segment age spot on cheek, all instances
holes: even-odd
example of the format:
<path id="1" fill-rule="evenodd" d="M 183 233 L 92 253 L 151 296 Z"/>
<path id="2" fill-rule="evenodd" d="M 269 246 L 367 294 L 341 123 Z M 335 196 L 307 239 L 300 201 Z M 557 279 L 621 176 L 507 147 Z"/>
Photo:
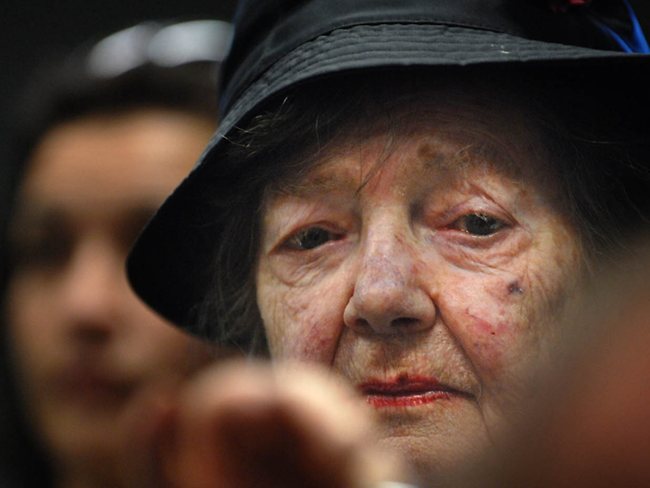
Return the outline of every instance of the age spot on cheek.
<path id="1" fill-rule="evenodd" d="M 524 294 L 524 290 L 522 286 L 520 284 L 518 280 L 515 280 L 508 284 L 507 289 L 509 295 L 522 295 Z"/>

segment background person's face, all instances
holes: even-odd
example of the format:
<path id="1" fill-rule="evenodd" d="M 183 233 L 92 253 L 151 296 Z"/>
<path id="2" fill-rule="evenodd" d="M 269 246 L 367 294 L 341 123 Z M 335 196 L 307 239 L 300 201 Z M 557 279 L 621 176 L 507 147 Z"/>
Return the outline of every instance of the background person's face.
<path id="1" fill-rule="evenodd" d="M 130 397 L 153 382 L 172 375 L 180 375 L 192 366 L 187 352 L 199 353 L 198 344 L 164 322 L 137 299 L 130 289 L 123 269 L 128 249 L 143 224 L 196 160 L 213 130 L 212 122 L 179 112 L 152 109 L 121 114 L 82 118 L 50 129 L 36 149 L 23 183 L 13 227 L 19 262 L 8 291 L 8 321 L 13 339 L 16 366 L 27 406 L 39 433 L 56 461 L 66 463 L 76 460 L 81 463 L 96 458 L 103 460 L 113 452 L 117 431 L 116 420 Z"/>
<path id="2" fill-rule="evenodd" d="M 406 122 L 402 129 L 375 133 L 359 140 L 342 140 L 299 182 L 266 199 L 257 277 L 258 301 L 273 357 L 325 363 L 349 379 L 377 410 L 385 443 L 402 451 L 424 474 L 452 464 L 489 443 L 519 402 L 527 366 L 545 353 L 563 303 L 579 276 L 581 253 L 578 237 L 561 211 L 562 203 L 544 151 L 524 115 L 508 107 L 485 107 L 485 96 L 480 103 L 466 99 L 455 104 L 431 102 L 432 107 L 393 115 Z M 453 94 L 443 93 L 436 100 L 453 100 Z"/>

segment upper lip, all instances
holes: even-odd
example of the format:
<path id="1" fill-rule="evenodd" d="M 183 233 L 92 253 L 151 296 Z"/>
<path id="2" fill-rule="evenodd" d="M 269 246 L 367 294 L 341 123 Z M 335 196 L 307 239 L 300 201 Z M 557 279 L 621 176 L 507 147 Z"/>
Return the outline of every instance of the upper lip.
<path id="1" fill-rule="evenodd" d="M 363 395 L 386 396 L 410 396 L 419 395 L 435 391 L 444 392 L 468 396 L 470 394 L 441 383 L 437 378 L 418 375 L 401 374 L 385 379 L 370 379 L 360 383 L 356 386 Z"/>

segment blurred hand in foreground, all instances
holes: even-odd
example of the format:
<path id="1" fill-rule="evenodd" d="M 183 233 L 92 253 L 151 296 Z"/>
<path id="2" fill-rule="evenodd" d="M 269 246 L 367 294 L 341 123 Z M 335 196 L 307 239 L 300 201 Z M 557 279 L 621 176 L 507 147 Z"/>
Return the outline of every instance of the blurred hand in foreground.
<path id="1" fill-rule="evenodd" d="M 134 488 L 159 487 L 169 488 L 248 487 L 372 487 L 385 480 L 405 479 L 405 470 L 396 456 L 380 450 L 374 442 L 372 412 L 358 396 L 334 376 L 312 366 L 292 364 L 270 365 L 239 360 L 208 368 L 187 385 L 160 387 L 145 394 L 136 401 L 125 420 L 125 469 Z"/>

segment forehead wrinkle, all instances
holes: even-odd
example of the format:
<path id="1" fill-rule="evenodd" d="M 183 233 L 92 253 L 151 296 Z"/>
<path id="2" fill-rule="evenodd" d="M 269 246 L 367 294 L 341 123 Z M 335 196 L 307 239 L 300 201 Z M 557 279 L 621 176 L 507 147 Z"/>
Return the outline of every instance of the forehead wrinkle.
<path id="1" fill-rule="evenodd" d="M 345 149 L 340 148 L 334 153 L 307 166 L 306 170 L 277 182 L 270 188 L 271 196 L 275 195 L 290 196 L 300 198 L 306 198 L 317 195 L 325 195 L 334 193 L 343 194 L 341 193 L 355 194 L 359 192 L 375 172 L 375 168 L 382 165 L 380 159 L 385 159 L 381 155 L 368 171 L 364 171 L 364 158 L 361 150 L 356 152 L 355 147 L 359 147 L 363 144 L 351 145 L 345 144 Z"/>
<path id="2" fill-rule="evenodd" d="M 459 176 L 470 169 L 489 168 L 516 179 L 522 176 L 522 164 L 531 163 L 541 155 L 528 123 L 508 132 L 508 137 L 503 136 L 497 127 L 487 127 L 484 122 L 473 120 L 470 127 L 458 127 L 459 118 L 447 120 L 436 114 L 443 127 L 436 127 L 435 121 L 425 129 L 411 116 L 399 125 L 399 129 L 373 131 L 363 134 L 348 134 L 329 147 L 328 154 L 315 161 L 304 161 L 303 170 L 288 178 L 284 178 L 272 185 L 271 194 L 305 197 L 335 193 L 359 193 L 374 177 L 399 146 L 413 139 L 424 138 L 415 152 L 423 171 L 459 171 Z M 355 154 L 355 149 L 360 146 L 358 138 L 365 142 L 379 138 L 383 139 L 382 149 L 368 169 L 364 171 L 363 154 Z"/>
<path id="3" fill-rule="evenodd" d="M 307 198 L 311 196 L 345 192 L 347 191 L 354 192 L 356 188 L 349 177 L 341 176 L 341 172 L 338 171 L 328 174 L 324 172 L 320 174 L 301 179 L 296 179 L 276 186 L 273 190 L 272 194 L 277 195 L 290 196 L 300 198 Z"/>
<path id="4" fill-rule="evenodd" d="M 521 161 L 522 156 L 533 152 L 518 150 L 515 144 L 511 144 L 487 132 L 482 131 L 472 132 L 462 135 L 462 141 L 455 135 L 447 140 L 442 140 L 438 135 L 428 138 L 420 144 L 417 153 L 424 170 L 451 171 L 458 171 L 462 173 L 471 169 L 491 169 L 508 176 L 517 178 L 521 176 L 522 170 L 521 163 L 532 162 L 532 157 Z M 464 142 L 472 136 L 476 140 Z"/>

